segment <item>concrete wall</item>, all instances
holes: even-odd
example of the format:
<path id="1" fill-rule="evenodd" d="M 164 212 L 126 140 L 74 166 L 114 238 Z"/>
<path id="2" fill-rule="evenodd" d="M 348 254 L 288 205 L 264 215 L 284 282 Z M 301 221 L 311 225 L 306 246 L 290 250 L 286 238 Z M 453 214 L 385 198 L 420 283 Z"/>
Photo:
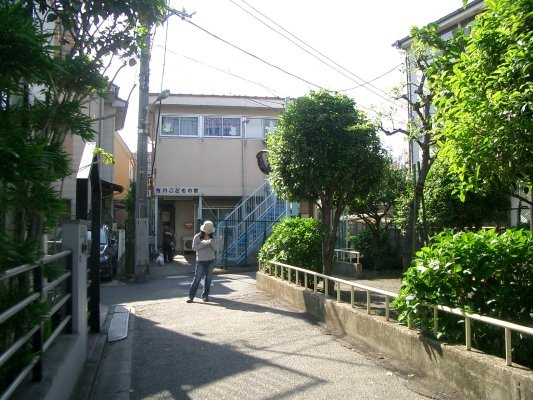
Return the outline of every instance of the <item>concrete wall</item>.
<path id="1" fill-rule="evenodd" d="M 387 322 L 384 318 L 367 314 L 361 310 L 353 308 L 348 304 L 324 298 L 324 296 L 258 272 L 256 276 L 258 288 L 304 311 L 333 328 L 338 329 L 348 335 L 361 340 L 394 359 L 403 362 L 421 375 L 432 377 L 453 386 L 462 392 L 466 399 L 511 400 L 520 400 L 533 399 L 533 371 L 517 366 L 509 367 L 505 365 L 505 360 L 474 351 L 466 351 L 464 346 L 446 345 L 424 337 L 417 331 L 409 329 L 394 322 Z"/>

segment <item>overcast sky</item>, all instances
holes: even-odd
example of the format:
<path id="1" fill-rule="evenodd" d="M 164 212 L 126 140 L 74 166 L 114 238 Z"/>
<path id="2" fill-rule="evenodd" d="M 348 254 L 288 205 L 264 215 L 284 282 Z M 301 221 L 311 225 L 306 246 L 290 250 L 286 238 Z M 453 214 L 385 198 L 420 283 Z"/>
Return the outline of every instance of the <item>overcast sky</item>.
<path id="1" fill-rule="evenodd" d="M 399 67 L 403 60 L 401 53 L 392 46 L 395 41 L 408 36 L 411 26 L 423 26 L 462 7 L 461 0 L 199 0 L 170 0 L 171 7 L 194 15 L 186 21 L 176 16 L 169 17 L 167 24 L 157 29 L 154 37 L 150 67 L 150 92 L 157 93 L 167 88 L 172 93 L 297 97 L 322 88 L 341 92 L 354 99 L 359 107 L 373 119 L 376 109 L 389 108 L 392 104 L 389 97 L 391 88 L 402 83 L 405 78 Z M 121 134 L 132 150 L 136 149 L 138 95 L 136 88 L 131 94 L 126 125 Z M 134 84 L 138 82 L 138 65 L 121 70 L 115 82 L 121 88 L 120 97 L 126 99 Z M 401 147 L 402 138 L 387 141 L 386 146 Z M 396 119 L 405 121 L 406 111 L 400 108 Z M 399 107 L 405 108 L 405 104 L 398 103 Z"/>

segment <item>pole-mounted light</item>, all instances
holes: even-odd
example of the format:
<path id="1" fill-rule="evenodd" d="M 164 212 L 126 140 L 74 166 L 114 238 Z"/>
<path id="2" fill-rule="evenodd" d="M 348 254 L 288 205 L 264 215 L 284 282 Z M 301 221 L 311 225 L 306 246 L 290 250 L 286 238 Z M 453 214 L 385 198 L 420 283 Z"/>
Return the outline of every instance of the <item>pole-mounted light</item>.
<path id="1" fill-rule="evenodd" d="M 159 94 L 155 100 L 152 104 L 151 106 L 152 106 L 156 103 L 163 100 L 164 99 L 168 98 L 170 94 L 170 90 L 166 89 L 159 93 Z"/>

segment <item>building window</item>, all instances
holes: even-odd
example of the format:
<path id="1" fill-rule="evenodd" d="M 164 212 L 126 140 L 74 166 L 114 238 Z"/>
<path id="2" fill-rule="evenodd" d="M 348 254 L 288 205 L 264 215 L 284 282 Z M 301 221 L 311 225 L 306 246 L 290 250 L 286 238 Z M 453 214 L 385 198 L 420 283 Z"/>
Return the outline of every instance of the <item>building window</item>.
<path id="1" fill-rule="evenodd" d="M 263 131 L 265 136 L 269 133 L 274 133 L 277 125 L 278 121 L 277 119 L 268 118 L 264 118 L 263 121 Z"/>
<path id="2" fill-rule="evenodd" d="M 264 139 L 269 132 L 274 132 L 279 119 L 269 118 L 248 118 L 246 124 L 246 138 L 255 138 Z"/>
<path id="3" fill-rule="evenodd" d="M 214 136 L 218 137 L 222 136 L 227 137 L 240 137 L 241 133 L 240 125 L 241 127 L 240 117 L 204 117 L 204 136 L 208 137 L 212 137 Z"/>
<path id="4" fill-rule="evenodd" d="M 229 215 L 233 210 L 233 208 L 203 208 L 202 210 L 203 220 L 211 220 L 217 223 L 225 219 L 227 215 Z"/>
<path id="5" fill-rule="evenodd" d="M 198 117 L 188 116 L 163 116 L 161 120 L 161 136 L 198 136 Z"/>

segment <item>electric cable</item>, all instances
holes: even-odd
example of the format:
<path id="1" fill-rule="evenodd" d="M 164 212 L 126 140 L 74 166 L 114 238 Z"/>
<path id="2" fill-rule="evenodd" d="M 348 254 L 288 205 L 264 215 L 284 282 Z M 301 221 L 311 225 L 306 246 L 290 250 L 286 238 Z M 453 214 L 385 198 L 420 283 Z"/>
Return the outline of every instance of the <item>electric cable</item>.
<path id="1" fill-rule="evenodd" d="M 257 56 L 222 38 L 189 20 L 185 20 L 190 24 L 201 30 L 205 33 L 213 37 L 253 58 L 265 64 L 282 72 L 318 89 L 328 90 L 317 84 L 311 82 L 292 73 Z"/>
<path id="2" fill-rule="evenodd" d="M 389 70 L 374 78 L 368 81 L 369 83 L 377 80 L 391 73 L 397 69 L 399 67 L 403 65 L 404 64 L 398 64 Z M 345 89 L 339 90 L 340 91 L 349 91 L 355 89 L 356 89 L 362 86 L 361 84 L 357 85 L 357 86 Z"/>
<path id="3" fill-rule="evenodd" d="M 288 40 L 299 48 L 327 66 L 359 85 L 354 88 L 363 87 L 377 96 L 391 103 L 395 104 L 395 102 L 389 98 L 387 93 L 372 84 L 364 79 L 358 76 L 313 47 L 290 32 L 261 12 L 252 6 L 244 0 L 241 1 L 260 15 L 293 37 L 301 43 L 309 48 L 331 63 L 345 71 L 359 80 L 358 81 L 340 70 L 327 63 L 322 59 L 313 54 L 285 35 L 279 32 L 261 20 L 239 5 L 233 0 L 228 0 L 258 21 L 283 37 Z M 382 94 L 376 92 L 368 87 L 367 85 L 382 93 Z"/>
<path id="4" fill-rule="evenodd" d="M 184 55 L 168 49 L 160 45 L 156 46 L 157 47 L 163 48 L 165 52 L 168 52 L 181 57 L 202 65 L 209 68 L 220 72 L 236 78 L 255 85 L 262 87 L 268 91 L 273 94 L 278 93 L 276 89 L 271 88 L 263 84 L 238 75 L 231 72 L 215 66 L 196 59 L 192 57 Z"/>

